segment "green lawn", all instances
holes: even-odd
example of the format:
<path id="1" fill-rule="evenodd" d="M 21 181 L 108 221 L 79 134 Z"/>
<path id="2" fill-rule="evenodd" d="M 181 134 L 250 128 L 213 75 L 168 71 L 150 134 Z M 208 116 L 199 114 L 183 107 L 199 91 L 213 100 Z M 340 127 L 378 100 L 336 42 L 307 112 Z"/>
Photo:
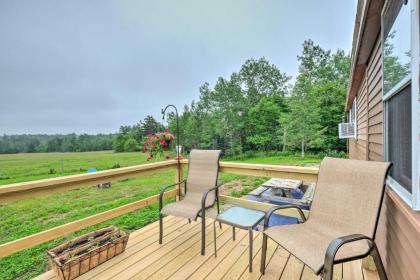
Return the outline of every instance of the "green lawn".
<path id="1" fill-rule="evenodd" d="M 122 167 L 146 163 L 147 154 L 138 152 L 126 153 L 115 153 L 112 151 L 103 151 L 99 152 L 69 153 L 46 153 L 24 154 L 0 155 L 0 185 L 18 182 L 36 180 L 66 175 L 85 173 L 90 168 L 95 168 L 98 170 L 104 170 L 119 166 Z M 158 158 L 153 161 L 162 160 L 162 158 Z"/>
<path id="2" fill-rule="evenodd" d="M 0 204 L 0 244 L 76 220 L 144 198 L 158 193 L 162 185 L 173 182 L 175 174 L 174 169 L 114 183 L 110 189 L 98 189 L 94 187 L 87 187 L 10 203 Z M 146 163 L 146 156 L 141 153 L 114 153 L 106 150 L 105 152 L 33 154 L 0 155 L 0 184 L 5 184 L 80 173 L 85 173 L 87 169 L 92 167 L 102 170 L 111 168 L 115 165 L 124 166 Z M 0 279 L 28 279 L 45 271 L 47 264 L 45 250 L 65 240 L 58 239 L 9 256 L 0 260 Z M 84 232 L 110 225 L 114 225 L 130 232 L 139 228 L 157 219 L 157 205 L 151 206 L 91 227 L 67 237 L 69 239 Z M 306 161 L 302 161 L 297 157 L 265 157 L 235 160 L 258 163 L 306 165 L 319 163 L 320 159 L 310 158 Z M 220 178 L 222 182 L 241 179 L 246 187 L 253 187 L 260 183 L 261 179 L 229 174 L 222 174 Z M 61 173 L 61 162 L 63 162 L 63 173 Z M 49 170 L 54 169 L 55 173 Z"/>

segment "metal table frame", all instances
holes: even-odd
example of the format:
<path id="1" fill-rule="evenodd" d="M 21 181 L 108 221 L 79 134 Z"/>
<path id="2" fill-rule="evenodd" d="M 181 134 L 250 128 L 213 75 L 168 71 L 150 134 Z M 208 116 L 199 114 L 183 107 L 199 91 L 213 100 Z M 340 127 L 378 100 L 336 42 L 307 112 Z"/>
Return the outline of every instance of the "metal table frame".
<path id="1" fill-rule="evenodd" d="M 217 240 L 216 231 L 216 222 L 219 222 L 221 228 L 221 223 L 223 223 L 232 226 L 233 231 L 232 232 L 232 237 L 234 241 L 235 239 L 235 228 L 237 227 L 241 229 L 248 230 L 249 234 L 249 272 L 252 272 L 253 247 L 253 228 L 258 225 L 261 221 L 263 221 L 265 216 L 265 212 L 258 210 L 246 208 L 238 206 L 232 206 L 235 207 L 242 208 L 262 213 L 263 214 L 261 218 L 260 219 L 256 219 L 254 223 L 250 226 L 244 226 L 238 223 L 235 223 L 231 221 L 227 221 L 219 217 L 222 213 L 216 217 L 216 218 L 213 223 L 214 241 L 214 254 L 216 258 L 217 256 L 217 251 L 216 238 Z"/>

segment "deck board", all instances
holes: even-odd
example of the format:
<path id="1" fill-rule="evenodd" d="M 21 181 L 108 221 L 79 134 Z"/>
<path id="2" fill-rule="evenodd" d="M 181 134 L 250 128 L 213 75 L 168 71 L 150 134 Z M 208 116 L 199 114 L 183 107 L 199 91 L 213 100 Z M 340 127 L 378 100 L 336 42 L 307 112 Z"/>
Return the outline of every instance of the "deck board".
<path id="1" fill-rule="evenodd" d="M 213 236 L 206 235 L 206 247 L 206 257 L 201 257 L 200 249 L 201 244 L 200 240 L 195 245 L 194 243 L 195 248 L 191 247 L 190 246 L 190 250 L 185 251 L 180 255 L 175 258 L 164 266 L 164 268 L 157 271 L 147 279 L 154 280 L 167 279 L 175 273 L 185 267 L 186 270 L 196 269 L 209 258 L 214 256 L 210 254 L 214 252 L 213 243 Z M 221 231 L 217 231 L 217 235 L 218 241 L 224 244 L 231 239 L 232 232 L 225 225 Z M 177 278 L 180 279 L 186 279 L 185 275 L 184 278 Z"/>
<path id="2" fill-rule="evenodd" d="M 94 279 L 147 279 L 160 280 L 169 279 L 173 280 L 188 279 L 238 279 L 249 280 L 253 279 L 320 280 L 319 276 L 314 275 L 312 271 L 300 261 L 270 239 L 268 240 L 266 273 L 262 276 L 259 271 L 260 267 L 262 236 L 261 232 L 254 232 L 253 265 L 253 273 L 248 273 L 248 260 L 249 236 L 247 231 L 236 229 L 236 240 L 232 241 L 232 231 L 230 226 L 224 224 L 220 230 L 217 226 L 217 257 L 214 257 L 213 228 L 211 219 L 207 219 L 206 226 L 206 255 L 202 257 L 200 253 L 201 239 L 201 222 L 188 223 L 185 219 L 166 217 L 164 221 L 164 237 L 162 246 L 157 243 L 159 227 L 157 222 L 148 225 L 130 234 L 130 238 L 128 242 L 126 252 L 108 261 L 77 279 L 83 280 Z M 377 273 L 363 270 L 361 266 L 361 261 L 355 261 L 341 265 L 336 265 L 334 271 L 334 279 L 343 279 L 348 280 L 353 279 L 378 280 Z M 49 271 L 35 278 L 39 280 L 53 280 L 58 279 L 53 271 Z"/>
<path id="3" fill-rule="evenodd" d="M 304 268 L 304 264 L 302 262 L 292 255 L 291 254 L 282 274 L 280 280 L 296 279 L 300 279 Z"/>

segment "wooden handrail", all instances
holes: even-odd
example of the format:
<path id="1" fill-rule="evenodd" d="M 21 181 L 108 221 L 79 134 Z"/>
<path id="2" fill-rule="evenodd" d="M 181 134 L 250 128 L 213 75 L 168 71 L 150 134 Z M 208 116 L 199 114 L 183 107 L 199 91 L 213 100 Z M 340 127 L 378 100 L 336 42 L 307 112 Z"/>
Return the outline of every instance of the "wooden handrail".
<path id="1" fill-rule="evenodd" d="M 279 165 L 257 164 L 248 163 L 226 162 L 220 162 L 220 172 L 252 176 L 271 177 L 276 177 L 288 179 L 298 179 L 303 180 L 306 182 L 316 182 L 318 176 L 319 168 L 317 167 L 305 167 L 293 166 Z M 188 160 L 185 159 L 181 161 L 184 165 L 188 164 Z"/>
<path id="2" fill-rule="evenodd" d="M 159 162 L 139 165 L 114 169 L 82 174 L 73 175 L 47 179 L 12 184 L 0 186 L 0 202 L 11 201 L 28 197 L 32 197 L 35 195 L 43 195 L 55 192 L 65 191 L 66 190 L 83 187 L 95 185 L 100 183 L 111 182 L 118 180 L 135 177 L 140 175 L 144 175 L 164 169 L 171 168 L 176 168 L 177 164 L 177 160 L 171 160 Z"/>
<path id="3" fill-rule="evenodd" d="M 159 195 L 156 195 L 137 201 L 103 212 L 78 220 L 59 226 L 28 236 L 15 240 L 0 245 L 0 258 L 7 256 L 12 254 L 55 239 L 57 238 L 66 236 L 71 233 L 81 230 L 85 228 L 102 222 L 134 211 L 148 206 L 158 202 Z M 165 193 L 164 198 L 173 197 L 177 194 L 177 190 L 172 190 Z"/>
<path id="4" fill-rule="evenodd" d="M 25 197 L 67 190 L 107 182 L 144 175 L 159 170 L 170 168 L 177 168 L 177 160 L 170 160 L 161 162 L 146 164 L 90 173 L 60 177 L 49 179 L 26 182 L 0 186 L 0 202 L 8 201 L 25 198 Z M 0 258 L 29 248 L 60 237 L 66 236 L 70 233 L 78 231 L 87 227 L 145 207 L 158 202 L 158 195 L 156 195 L 137 201 L 91 216 L 59 226 L 25 237 L 0 245 Z M 227 162 L 220 162 L 220 172 L 253 176 L 274 177 L 297 179 L 301 179 L 308 182 L 313 182 L 317 180 L 318 168 L 314 167 L 304 167 L 273 165 Z M 272 204 L 264 203 L 226 196 L 221 196 L 221 201 L 231 204 L 235 204 L 262 210 L 266 210 L 270 208 Z M 297 214 L 290 210 L 282 210 L 281 213 L 288 216 L 297 217 Z M 172 197 L 178 194 L 178 190 L 173 190 L 165 193 L 165 197 Z M 182 160 L 183 165 L 187 164 L 189 160 Z M 182 180 L 182 178 L 176 178 L 176 182 Z M 306 210 L 304 214 L 309 214 Z"/>

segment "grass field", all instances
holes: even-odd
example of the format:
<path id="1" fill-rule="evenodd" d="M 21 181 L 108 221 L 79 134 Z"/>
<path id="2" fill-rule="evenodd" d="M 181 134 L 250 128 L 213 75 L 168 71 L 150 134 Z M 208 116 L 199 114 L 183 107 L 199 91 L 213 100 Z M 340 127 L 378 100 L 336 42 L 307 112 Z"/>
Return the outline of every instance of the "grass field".
<path id="1" fill-rule="evenodd" d="M 86 173 L 87 169 L 92 168 L 99 170 L 111 169 L 118 166 L 122 167 L 146 163 L 147 155 L 139 152 L 125 153 L 115 153 L 112 151 L 103 151 L 101 152 L 67 153 L 45 153 L 0 155 L 0 185 L 18 182 L 35 180 L 73 174 Z M 155 160 L 163 160 L 159 158 Z"/>
<path id="2" fill-rule="evenodd" d="M 94 187 L 87 187 L 24 200 L 11 203 L 0 204 L 0 244 L 98 213 L 153 195 L 158 193 L 162 185 L 173 182 L 175 176 L 174 171 L 170 170 L 146 176 L 115 182 L 110 189 L 98 189 Z M 115 153 L 108 151 L 102 152 L 32 154 L 0 155 L 0 185 L 18 182 L 34 180 L 72 174 L 85 173 L 88 168 L 94 168 L 101 170 L 112 168 L 116 166 L 121 167 L 146 163 L 146 156 L 141 153 Z M 47 266 L 46 250 L 65 239 L 58 239 L 15 254 L 0 260 L 0 279 L 27 279 L 44 272 Z M 91 227 L 71 235 L 67 239 L 88 231 L 110 225 L 115 225 L 129 232 L 139 228 L 157 219 L 157 204 Z M 315 157 L 301 161 L 297 156 L 274 157 L 258 157 L 233 159 L 237 161 L 260 163 L 302 165 L 310 165 L 319 163 L 320 159 Z M 256 178 L 229 174 L 222 174 L 220 178 L 222 182 L 234 180 L 241 180 L 244 187 L 252 187 L 260 181 Z"/>

